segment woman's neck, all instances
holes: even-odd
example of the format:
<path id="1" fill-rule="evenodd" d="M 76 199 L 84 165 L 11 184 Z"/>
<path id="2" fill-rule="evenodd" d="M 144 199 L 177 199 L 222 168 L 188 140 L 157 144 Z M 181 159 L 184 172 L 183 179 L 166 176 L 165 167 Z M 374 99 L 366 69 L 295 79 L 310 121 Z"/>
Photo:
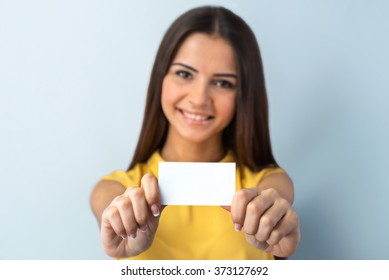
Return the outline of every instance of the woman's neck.
<path id="1" fill-rule="evenodd" d="M 179 140 L 175 139 L 174 142 L 168 134 L 165 144 L 161 150 L 161 155 L 163 159 L 167 161 L 186 162 L 217 162 L 221 160 L 225 156 L 226 152 L 222 144 L 222 142 L 220 138 L 210 140 L 205 143 L 195 143 L 181 139 Z"/>

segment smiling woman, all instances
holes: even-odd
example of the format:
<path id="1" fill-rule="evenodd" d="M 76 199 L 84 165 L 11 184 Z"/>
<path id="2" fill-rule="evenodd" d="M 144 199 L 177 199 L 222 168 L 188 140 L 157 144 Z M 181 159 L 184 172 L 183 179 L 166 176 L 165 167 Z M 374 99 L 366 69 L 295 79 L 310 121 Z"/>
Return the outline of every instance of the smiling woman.
<path id="1" fill-rule="evenodd" d="M 254 35 L 249 26 L 239 17 L 223 7 L 200 7 L 189 11 L 178 18 L 169 28 L 162 41 L 152 70 L 142 128 L 132 162 L 127 171 L 116 171 L 102 178 L 93 191 L 91 198 L 92 209 L 101 226 L 102 243 L 107 254 L 113 257 L 139 259 L 272 259 L 276 256 L 285 257 L 294 253 L 300 239 L 299 219 L 292 207 L 294 195 L 293 185 L 285 171 L 279 168 L 272 154 L 269 133 L 267 99 L 259 48 Z M 166 207 L 161 204 L 158 182 L 158 162 L 165 161 L 206 162 L 236 162 L 236 191 L 229 207 L 203 207 L 192 205 Z"/>
<path id="2" fill-rule="evenodd" d="M 250 28 L 242 19 L 225 8 L 204 7 L 190 10 L 178 18 L 167 31 L 160 45 L 151 74 L 142 128 L 137 146 L 129 169 L 133 168 L 137 162 L 145 162 L 155 150 L 160 150 L 165 142 L 169 125 L 161 107 L 162 82 L 174 62 L 183 63 L 178 61 L 173 61 L 180 47 L 188 36 L 197 33 L 207 34 L 214 39 L 219 38 L 232 50 L 233 58 L 230 62 L 235 65 L 226 65 L 226 57 L 220 59 L 233 73 L 212 73 L 217 74 L 236 74 L 236 105 L 234 117 L 222 133 L 223 146 L 227 149 L 231 149 L 235 152 L 237 161 L 255 170 L 259 170 L 265 167 L 270 163 L 276 164 L 271 151 L 271 147 L 268 123 L 268 112 L 266 91 L 260 51 L 254 34 Z M 202 57 L 203 61 L 209 50 L 204 48 L 202 53 L 198 53 L 197 57 Z M 193 65 L 188 65 L 192 69 L 184 68 L 193 72 Z"/>
<path id="3" fill-rule="evenodd" d="M 230 123 L 235 111 L 237 88 L 235 61 L 233 51 L 227 42 L 219 37 L 195 32 L 184 41 L 174 59 L 170 68 L 163 81 L 162 90 L 162 109 L 169 123 L 168 137 L 161 153 L 162 157 L 169 161 L 172 155 L 177 161 L 184 155 L 188 157 L 186 143 L 197 142 L 197 148 L 192 159 L 186 158 L 185 161 L 196 161 L 200 154 L 207 161 L 218 161 L 225 153 L 222 143 L 222 130 Z M 220 149 L 215 151 L 215 147 Z M 210 155 L 208 159 L 204 157 Z"/>

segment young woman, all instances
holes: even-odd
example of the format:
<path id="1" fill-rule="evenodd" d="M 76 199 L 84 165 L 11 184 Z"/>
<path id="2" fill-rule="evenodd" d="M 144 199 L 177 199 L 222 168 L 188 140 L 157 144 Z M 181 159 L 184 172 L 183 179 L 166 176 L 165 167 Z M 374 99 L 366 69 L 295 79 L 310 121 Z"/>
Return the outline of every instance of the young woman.
<path id="1" fill-rule="evenodd" d="M 268 107 L 260 52 L 253 32 L 242 19 L 227 9 L 220 7 L 200 7 L 189 11 L 178 18 L 169 28 L 162 41 L 152 70 L 142 128 L 133 159 L 127 171 L 116 171 L 104 177 L 93 190 L 91 197 L 91 207 L 101 227 L 102 244 L 106 253 L 112 257 L 139 259 L 272 259 L 276 256 L 287 257 L 295 251 L 300 239 L 299 219 L 292 207 L 294 196 L 293 184 L 285 171 L 279 168 L 272 154 L 268 126 Z M 214 162 L 236 162 L 237 190 L 229 207 L 173 206 L 161 206 L 157 175 L 159 161 Z"/>

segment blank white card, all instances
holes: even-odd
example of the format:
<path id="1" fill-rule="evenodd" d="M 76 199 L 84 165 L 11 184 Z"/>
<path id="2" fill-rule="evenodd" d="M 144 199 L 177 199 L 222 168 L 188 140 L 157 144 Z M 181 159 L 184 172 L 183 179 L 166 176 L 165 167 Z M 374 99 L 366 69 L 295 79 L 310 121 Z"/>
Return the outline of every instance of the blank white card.
<path id="1" fill-rule="evenodd" d="M 159 162 L 159 170 L 158 179 L 161 196 L 161 201 L 162 205 L 188 205 L 211 206 L 227 206 L 231 205 L 232 199 L 235 192 L 235 163 L 213 163 L 183 162 Z"/>

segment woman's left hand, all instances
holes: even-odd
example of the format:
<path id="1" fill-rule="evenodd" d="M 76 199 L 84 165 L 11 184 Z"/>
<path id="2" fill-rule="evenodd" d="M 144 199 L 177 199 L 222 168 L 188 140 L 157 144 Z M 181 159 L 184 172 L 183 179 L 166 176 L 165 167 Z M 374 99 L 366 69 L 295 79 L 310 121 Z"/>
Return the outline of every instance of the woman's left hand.
<path id="1" fill-rule="evenodd" d="M 286 199 L 282 197 L 276 189 L 270 188 L 262 190 L 258 187 L 243 189 L 236 192 L 233 198 L 230 210 L 233 222 L 237 231 L 243 231 L 248 242 L 254 247 L 262 250 L 279 257 L 286 257 L 292 255 L 296 249 L 300 239 L 299 217 L 293 209 L 290 203 Z"/>

